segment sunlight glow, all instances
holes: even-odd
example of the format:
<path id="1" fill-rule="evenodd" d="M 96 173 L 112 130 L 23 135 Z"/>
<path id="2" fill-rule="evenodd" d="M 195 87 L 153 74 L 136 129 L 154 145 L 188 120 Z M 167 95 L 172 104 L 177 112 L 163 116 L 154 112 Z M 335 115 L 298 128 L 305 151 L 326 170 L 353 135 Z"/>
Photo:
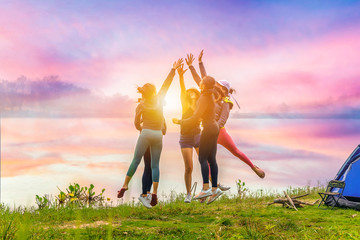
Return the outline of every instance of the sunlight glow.
<path id="1" fill-rule="evenodd" d="M 168 94 L 167 94 L 165 98 L 165 102 L 164 111 L 175 112 L 181 112 L 181 107 L 180 94 L 176 91 L 172 91 L 170 90 Z"/>

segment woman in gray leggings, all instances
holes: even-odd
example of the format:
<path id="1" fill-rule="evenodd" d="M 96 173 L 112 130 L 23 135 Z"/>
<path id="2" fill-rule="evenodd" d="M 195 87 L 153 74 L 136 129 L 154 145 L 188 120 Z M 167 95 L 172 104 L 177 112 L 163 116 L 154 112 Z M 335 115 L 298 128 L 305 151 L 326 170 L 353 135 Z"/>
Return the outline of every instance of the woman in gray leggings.
<path id="1" fill-rule="evenodd" d="M 153 190 L 151 204 L 154 207 L 157 203 L 157 192 L 159 180 L 159 162 L 162 149 L 162 126 L 164 117 L 163 116 L 163 107 L 164 99 L 175 75 L 175 71 L 182 63 L 184 59 L 180 59 L 173 64 L 173 67 L 167 77 L 158 93 L 156 93 L 156 89 L 153 84 L 147 83 L 141 87 L 138 88 L 138 92 L 142 94 L 143 101 L 136 107 L 135 124 L 136 128 L 141 130 L 141 132 L 137 142 L 133 159 L 127 173 L 123 186 L 119 192 L 118 190 L 118 198 L 121 198 L 128 189 L 128 185 L 148 147 L 150 147 L 151 155 L 151 164 L 152 172 Z"/>

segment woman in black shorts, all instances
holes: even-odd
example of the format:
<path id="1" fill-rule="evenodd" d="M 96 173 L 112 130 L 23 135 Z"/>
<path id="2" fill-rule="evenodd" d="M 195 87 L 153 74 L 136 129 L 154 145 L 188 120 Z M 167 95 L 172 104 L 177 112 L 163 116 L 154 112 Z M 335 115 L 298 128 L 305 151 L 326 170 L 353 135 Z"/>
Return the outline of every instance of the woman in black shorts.
<path id="1" fill-rule="evenodd" d="M 185 166 L 185 171 L 184 176 L 187 193 L 184 202 L 189 204 L 191 201 L 191 185 L 192 181 L 193 161 L 192 159 L 193 155 L 193 148 L 199 155 L 200 129 L 200 121 L 196 121 L 188 124 L 181 125 L 180 134 L 180 141 L 179 141 L 184 162 Z M 193 88 L 187 89 L 185 88 L 184 77 L 185 72 L 182 64 L 177 70 L 179 76 L 181 92 L 182 115 L 182 119 L 188 118 L 192 116 L 196 107 L 196 104 L 199 98 L 200 94 L 198 90 Z M 173 121 L 175 124 L 179 123 L 179 120 L 174 118 Z"/>

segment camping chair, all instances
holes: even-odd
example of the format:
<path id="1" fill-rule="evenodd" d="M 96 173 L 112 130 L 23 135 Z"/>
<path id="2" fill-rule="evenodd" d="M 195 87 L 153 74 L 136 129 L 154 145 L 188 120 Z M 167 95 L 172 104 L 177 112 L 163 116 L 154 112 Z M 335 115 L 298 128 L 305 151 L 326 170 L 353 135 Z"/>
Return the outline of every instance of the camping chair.
<path id="1" fill-rule="evenodd" d="M 343 196 L 343 192 L 345 187 L 345 182 L 343 181 L 335 180 L 331 180 L 328 184 L 328 185 L 325 192 L 320 192 L 318 193 L 322 199 L 318 206 L 319 208 L 322 203 L 326 204 L 327 206 L 326 201 L 329 197 L 333 199 L 335 203 L 335 204 L 332 208 L 336 207 L 334 206 L 340 207 L 338 202 L 341 197 Z M 330 190 L 334 188 L 338 188 L 340 190 L 337 192 L 330 192 L 332 191 Z M 334 197 L 336 196 L 337 198 Z"/>

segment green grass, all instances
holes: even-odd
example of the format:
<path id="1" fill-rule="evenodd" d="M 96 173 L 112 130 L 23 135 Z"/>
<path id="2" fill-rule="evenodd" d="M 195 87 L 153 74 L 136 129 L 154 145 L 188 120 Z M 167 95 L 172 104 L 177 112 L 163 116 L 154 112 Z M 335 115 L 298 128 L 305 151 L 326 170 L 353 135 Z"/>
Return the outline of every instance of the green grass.
<path id="1" fill-rule="evenodd" d="M 315 206 L 306 206 L 298 211 L 291 209 L 284 208 L 280 205 L 273 205 L 267 206 L 267 202 L 272 202 L 277 196 L 259 191 L 254 193 L 248 193 L 245 198 L 223 196 L 220 200 L 208 205 L 193 201 L 191 204 L 184 204 L 182 196 L 174 194 L 168 197 L 166 202 L 162 202 L 152 209 L 148 209 L 138 204 L 121 205 L 113 208 L 47 208 L 39 210 L 19 208 L 11 211 L 5 206 L 0 207 L 0 235 L 2 239 L 143 239 L 282 239 L 360 239 L 360 213 L 349 209 L 328 209 Z M 309 191 L 312 193 L 302 200 L 312 202 L 317 199 L 317 188 L 299 188 L 297 189 L 288 189 L 288 194 L 295 195 Z"/>

